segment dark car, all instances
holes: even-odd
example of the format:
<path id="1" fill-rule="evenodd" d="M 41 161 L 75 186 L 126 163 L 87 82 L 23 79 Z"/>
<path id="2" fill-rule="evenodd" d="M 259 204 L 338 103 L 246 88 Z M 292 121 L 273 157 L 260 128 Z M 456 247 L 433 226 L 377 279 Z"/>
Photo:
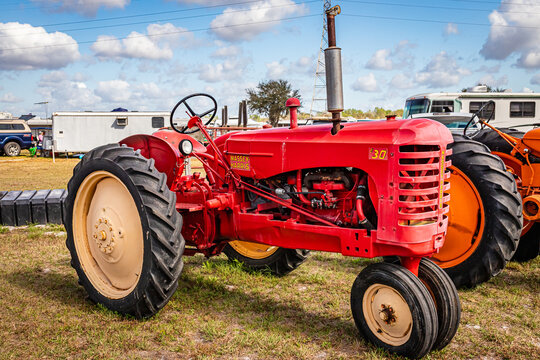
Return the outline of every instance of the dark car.
<path id="1" fill-rule="evenodd" d="M 21 149 L 29 149 L 33 144 L 33 138 L 30 129 L 24 120 L 16 119 L 4 119 L 0 121 L 0 154 L 4 154 L 8 156 L 19 156 Z"/>

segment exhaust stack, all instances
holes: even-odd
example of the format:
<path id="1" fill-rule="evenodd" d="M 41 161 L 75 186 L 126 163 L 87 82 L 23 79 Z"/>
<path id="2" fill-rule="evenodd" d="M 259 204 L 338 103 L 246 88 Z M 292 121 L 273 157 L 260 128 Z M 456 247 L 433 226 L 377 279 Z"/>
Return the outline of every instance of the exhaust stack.
<path id="1" fill-rule="evenodd" d="M 333 124 L 332 133 L 334 135 L 338 133 L 341 128 L 341 113 L 344 109 L 343 98 L 343 84 L 342 71 L 341 50 L 342 49 L 336 46 L 335 16 L 341 13 L 340 6 L 335 6 L 326 11 L 328 31 L 328 43 L 329 47 L 325 50 L 325 67 L 326 79 L 327 101 L 327 109 L 332 115 L 332 120 Z"/>

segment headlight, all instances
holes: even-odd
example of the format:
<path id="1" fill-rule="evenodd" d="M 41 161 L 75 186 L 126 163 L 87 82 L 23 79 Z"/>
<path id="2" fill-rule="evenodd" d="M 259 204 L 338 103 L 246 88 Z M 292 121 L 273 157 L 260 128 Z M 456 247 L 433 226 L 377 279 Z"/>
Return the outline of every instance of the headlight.
<path id="1" fill-rule="evenodd" d="M 185 139 L 180 142 L 179 147 L 180 152 L 185 156 L 189 155 L 192 153 L 193 149 L 193 145 L 191 141 L 187 139 Z"/>

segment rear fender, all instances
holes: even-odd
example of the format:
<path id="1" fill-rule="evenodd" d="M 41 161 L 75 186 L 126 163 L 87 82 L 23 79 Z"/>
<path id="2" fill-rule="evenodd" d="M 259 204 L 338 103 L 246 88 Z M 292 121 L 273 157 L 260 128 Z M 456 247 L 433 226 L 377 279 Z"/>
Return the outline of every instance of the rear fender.
<path id="1" fill-rule="evenodd" d="M 156 169 L 167 176 L 167 186 L 170 188 L 175 177 L 177 169 L 183 163 L 183 157 L 178 149 L 174 147 L 164 139 L 151 135 L 134 135 L 120 141 L 119 143 L 131 147 L 136 150 L 140 150 L 141 155 L 149 159 L 154 159 Z"/>

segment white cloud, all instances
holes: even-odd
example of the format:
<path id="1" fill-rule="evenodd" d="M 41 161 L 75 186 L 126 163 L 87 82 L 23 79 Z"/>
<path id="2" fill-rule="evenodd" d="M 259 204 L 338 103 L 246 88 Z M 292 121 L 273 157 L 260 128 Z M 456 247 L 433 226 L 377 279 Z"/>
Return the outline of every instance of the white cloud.
<path id="1" fill-rule="evenodd" d="M 444 35 L 448 36 L 454 34 L 459 34 L 459 31 L 457 25 L 453 23 L 448 23 L 444 31 Z"/>
<path id="2" fill-rule="evenodd" d="M 177 46 L 190 44 L 193 40 L 193 33 L 189 32 L 184 28 L 168 23 L 162 25 L 158 24 L 150 24 L 147 28 L 147 35 L 142 34 L 135 31 L 131 32 L 126 38 L 121 40 L 109 35 L 103 35 L 99 36 L 96 42 L 92 44 L 91 49 L 99 58 L 104 59 L 108 58 L 113 59 L 128 58 L 132 58 L 156 60 L 167 60 L 173 58 L 173 48 Z"/>
<path id="3" fill-rule="evenodd" d="M 231 46 L 222 46 L 218 47 L 218 49 L 213 52 L 211 56 L 217 58 L 226 58 L 239 56 L 242 52 L 242 50 L 240 47 L 233 45 L 229 45 Z"/>
<path id="4" fill-rule="evenodd" d="M 54 71 L 42 75 L 40 80 L 37 85 L 37 91 L 44 100 L 50 101 L 49 107 L 59 111 L 72 110 L 82 110 L 86 109 L 93 110 L 96 105 L 100 102 L 101 98 L 95 95 L 87 86 L 84 82 L 74 80 L 70 80 L 66 73 L 60 71 Z"/>
<path id="5" fill-rule="evenodd" d="M 375 52 L 366 64 L 366 68 L 374 70 L 390 70 L 407 67 L 411 65 L 414 58 L 413 54 L 408 51 L 416 46 L 416 45 L 410 43 L 406 40 L 402 40 L 392 49 L 380 49 Z M 393 59 L 399 60 L 397 62 Z"/>
<path id="6" fill-rule="evenodd" d="M 244 76 L 245 70 L 250 62 L 250 60 L 243 58 L 233 58 L 225 60 L 221 63 L 213 64 L 205 64 L 200 66 L 198 70 L 199 76 L 197 77 L 201 80 L 212 83 L 228 80 L 235 81 L 241 81 Z"/>
<path id="7" fill-rule="evenodd" d="M 128 82 L 121 80 L 112 80 L 108 81 L 100 81 L 97 88 L 95 90 L 95 94 L 99 96 L 106 102 L 124 102 L 129 100 L 131 94 L 130 89 L 130 85 Z"/>
<path id="8" fill-rule="evenodd" d="M 393 88 L 402 89 L 409 89 L 414 87 L 415 85 L 414 80 L 412 77 L 404 75 L 403 73 L 399 73 L 394 76 L 390 82 L 390 86 Z"/>
<path id="9" fill-rule="evenodd" d="M 238 8 L 226 8 L 223 13 L 215 18 L 211 23 L 212 30 L 219 38 L 230 41 L 234 41 L 251 40 L 259 34 L 267 31 L 278 25 L 283 18 L 299 15 L 306 13 L 309 9 L 304 5 L 299 5 L 291 0 L 264 0 L 266 1 L 257 2 L 241 9 L 246 10 L 239 13 Z"/>
<path id="10" fill-rule="evenodd" d="M 377 81 L 373 73 L 369 73 L 368 75 L 363 77 L 359 77 L 352 85 L 352 89 L 356 91 L 369 92 L 378 92 L 380 89 Z"/>
<path id="11" fill-rule="evenodd" d="M 535 92 L 531 89 L 526 87 L 524 87 L 521 92 L 528 93 L 533 93 Z"/>
<path id="12" fill-rule="evenodd" d="M 535 75 L 531 78 L 530 83 L 536 85 L 540 85 L 540 73 L 539 73 Z"/>
<path id="13" fill-rule="evenodd" d="M 16 22 L 9 23 L 0 23 L 0 69 L 9 70 L 59 69 L 77 60 L 80 56 L 78 48 L 78 44 L 73 38 L 66 34 L 61 32 L 47 33 L 45 29 L 41 27 L 34 27 L 29 24 L 23 24 Z"/>
<path id="14" fill-rule="evenodd" d="M 383 70 L 392 70 L 393 66 L 392 60 L 389 57 L 391 53 L 390 49 L 381 49 L 376 51 L 374 55 L 371 58 L 366 65 L 366 68 L 370 69 Z"/>
<path id="15" fill-rule="evenodd" d="M 499 88 L 508 85 L 508 76 L 504 75 L 498 78 L 496 78 L 491 74 L 487 74 L 479 79 L 476 83 L 479 84 L 485 84 L 491 87 Z"/>
<path id="16" fill-rule="evenodd" d="M 34 2 L 42 5 L 49 10 L 64 12 L 75 12 L 87 16 L 95 16 L 99 8 L 104 7 L 110 9 L 119 8 L 123 9 L 126 5 L 130 3 L 130 0 L 31 0 Z"/>
<path id="17" fill-rule="evenodd" d="M 287 72 L 288 67 L 285 65 L 283 60 L 279 62 L 278 61 L 274 61 L 266 64 L 267 71 L 266 76 L 267 78 L 276 80 L 282 78 Z"/>
<path id="18" fill-rule="evenodd" d="M 503 60 L 513 54 L 520 55 L 515 64 L 517 67 L 529 68 L 540 68 L 540 44 L 538 40 L 540 37 L 540 29 L 538 25 L 540 22 L 540 12 L 526 12 L 527 6 L 533 7 L 538 4 L 531 0 L 507 0 L 500 5 L 504 7 L 504 12 L 500 12 L 495 10 L 489 15 L 489 19 L 492 26 L 488 38 L 479 53 L 487 59 Z"/>
<path id="19" fill-rule="evenodd" d="M 4 94 L 0 97 L 0 103 L 16 103 L 24 101 L 20 98 L 9 92 Z"/>
<path id="20" fill-rule="evenodd" d="M 431 60 L 421 71 L 416 74 L 415 79 L 417 83 L 425 85 L 432 88 L 438 88 L 447 86 L 456 85 L 460 82 L 463 77 L 469 75 L 470 71 L 459 66 L 454 58 L 446 53 L 445 51 L 441 51 L 441 52 L 433 56 Z"/>
<path id="21" fill-rule="evenodd" d="M 316 60 L 314 56 L 303 56 L 295 61 L 291 62 L 288 59 L 284 58 L 279 61 L 275 61 L 265 64 L 267 71 L 266 76 L 267 78 L 276 80 L 285 77 L 292 77 L 296 75 L 306 75 L 313 76 L 315 73 L 315 68 Z"/>

